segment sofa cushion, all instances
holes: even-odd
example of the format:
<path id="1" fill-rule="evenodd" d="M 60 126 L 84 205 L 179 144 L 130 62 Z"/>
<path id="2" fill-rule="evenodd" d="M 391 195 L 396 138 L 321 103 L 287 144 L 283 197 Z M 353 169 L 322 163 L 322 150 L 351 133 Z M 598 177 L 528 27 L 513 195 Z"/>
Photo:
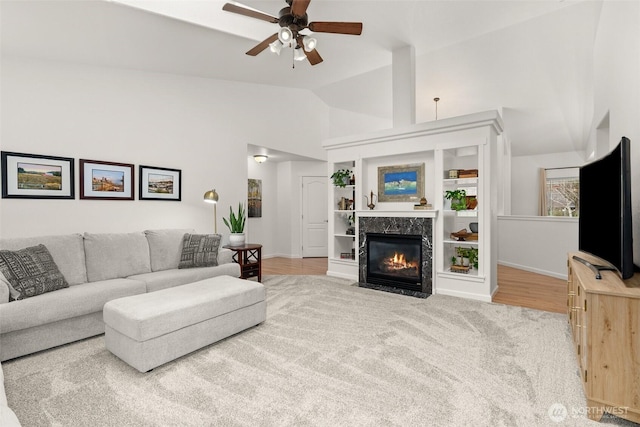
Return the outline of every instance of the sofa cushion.
<path id="1" fill-rule="evenodd" d="M 84 241 L 87 275 L 88 281 L 92 282 L 117 278 L 122 278 L 137 274 L 151 272 L 149 246 L 144 233 L 138 232 L 136 233 L 100 234 L 84 233 Z"/>
<path id="2" fill-rule="evenodd" d="M 128 278 L 145 282 L 147 292 L 151 292 L 182 285 L 222 275 L 226 275 L 236 277 L 240 277 L 240 268 L 238 263 L 227 263 L 214 267 L 209 267 L 182 269 L 174 269 L 131 276 Z"/>
<path id="3" fill-rule="evenodd" d="M 218 251 L 221 239 L 221 235 L 217 234 L 192 234 L 186 233 L 183 238 L 180 260 L 178 268 L 180 269 L 200 267 L 209 267 L 218 265 Z"/>
<path id="4" fill-rule="evenodd" d="M 85 254 L 82 234 L 69 234 L 64 235 L 43 236 L 22 238 L 10 238 L 0 239 L 0 249 L 11 250 L 16 250 L 41 244 L 46 246 L 60 271 L 71 286 L 87 282 L 87 277 L 85 265 Z"/>
<path id="5" fill-rule="evenodd" d="M 18 300 L 28 298 L 69 287 L 68 283 L 59 270 L 47 248 L 41 244 L 14 251 L 0 250 L 0 270 L 9 284 L 10 300 Z"/>
<path id="6" fill-rule="evenodd" d="M 149 246 L 151 271 L 159 271 L 178 268 L 182 247 L 183 236 L 187 233 L 191 233 L 195 230 L 183 229 L 167 229 L 163 230 L 146 230 L 145 233 Z"/>
<path id="7" fill-rule="evenodd" d="M 12 300 L 16 298 L 10 298 L 15 295 L 15 292 L 0 270 L 0 304 L 8 303 L 11 299 Z"/>
<path id="8" fill-rule="evenodd" d="M 114 279 L 103 281 L 87 283 L 40 295 L 34 298 L 29 298 L 5 304 L 0 304 L 0 334 L 34 327 L 102 311 L 104 304 L 109 301 L 121 297 L 145 293 L 146 287 L 143 282 L 129 279 Z"/>

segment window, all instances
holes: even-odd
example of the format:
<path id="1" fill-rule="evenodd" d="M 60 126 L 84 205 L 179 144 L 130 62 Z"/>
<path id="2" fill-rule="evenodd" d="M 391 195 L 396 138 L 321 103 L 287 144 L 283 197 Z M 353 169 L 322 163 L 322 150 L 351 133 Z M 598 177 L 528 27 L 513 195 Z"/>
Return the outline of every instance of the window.
<path id="1" fill-rule="evenodd" d="M 545 182 L 544 195 L 545 201 L 543 215 L 550 216 L 579 217 L 579 168 L 552 168 L 544 170 L 545 174 Z"/>

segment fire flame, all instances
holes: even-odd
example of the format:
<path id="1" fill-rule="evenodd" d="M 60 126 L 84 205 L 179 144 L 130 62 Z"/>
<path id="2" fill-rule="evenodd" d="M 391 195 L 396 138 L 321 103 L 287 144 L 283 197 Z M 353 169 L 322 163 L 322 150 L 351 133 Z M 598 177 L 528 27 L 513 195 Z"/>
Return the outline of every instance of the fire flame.
<path id="1" fill-rule="evenodd" d="M 418 263 L 414 262 L 408 262 L 403 253 L 399 253 L 395 252 L 393 257 L 389 258 L 388 262 L 393 268 L 397 269 L 416 268 Z"/>

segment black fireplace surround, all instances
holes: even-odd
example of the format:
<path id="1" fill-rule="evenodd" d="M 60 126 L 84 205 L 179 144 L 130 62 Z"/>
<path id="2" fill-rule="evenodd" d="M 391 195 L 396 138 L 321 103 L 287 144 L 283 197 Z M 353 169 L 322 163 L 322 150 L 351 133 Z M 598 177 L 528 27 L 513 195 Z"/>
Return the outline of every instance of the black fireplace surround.
<path id="1" fill-rule="evenodd" d="M 429 217 L 395 217 L 359 216 L 359 240 L 358 257 L 359 269 L 359 280 L 360 286 L 389 291 L 413 296 L 424 297 L 432 294 L 433 254 L 433 219 Z M 398 280 L 396 276 L 391 280 L 392 284 L 371 283 L 377 281 L 375 273 L 371 275 L 371 268 L 375 269 L 375 266 L 369 266 L 369 235 L 377 236 L 381 235 L 394 236 L 390 239 L 400 238 L 415 243 L 416 238 L 419 238 L 421 263 L 419 267 L 418 280 Z M 390 278 L 383 276 L 382 281 Z M 411 256 L 411 252 L 404 257 Z M 410 273 L 409 270 L 402 273 Z"/>

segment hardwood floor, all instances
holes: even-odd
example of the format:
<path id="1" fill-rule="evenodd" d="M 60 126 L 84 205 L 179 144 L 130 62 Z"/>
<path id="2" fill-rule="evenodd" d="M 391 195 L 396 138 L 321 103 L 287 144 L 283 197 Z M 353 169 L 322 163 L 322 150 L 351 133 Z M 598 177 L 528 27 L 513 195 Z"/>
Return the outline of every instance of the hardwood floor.
<path id="1" fill-rule="evenodd" d="M 493 302 L 531 308 L 553 312 L 566 313 L 566 280 L 560 279 L 499 265 L 498 270 L 498 277 L 499 291 L 494 295 Z M 262 275 L 325 275 L 327 270 L 327 258 L 298 258 L 294 259 L 288 258 L 277 257 L 262 259 Z"/>
<path id="2" fill-rule="evenodd" d="M 559 279 L 514 268 L 498 265 L 498 291 L 493 298 L 493 302 L 519 306 L 559 313 L 567 313 L 567 280 Z"/>
<path id="3" fill-rule="evenodd" d="M 325 275 L 328 267 L 328 258 L 291 258 L 275 257 L 273 258 L 264 258 L 262 261 L 262 275 Z"/>

